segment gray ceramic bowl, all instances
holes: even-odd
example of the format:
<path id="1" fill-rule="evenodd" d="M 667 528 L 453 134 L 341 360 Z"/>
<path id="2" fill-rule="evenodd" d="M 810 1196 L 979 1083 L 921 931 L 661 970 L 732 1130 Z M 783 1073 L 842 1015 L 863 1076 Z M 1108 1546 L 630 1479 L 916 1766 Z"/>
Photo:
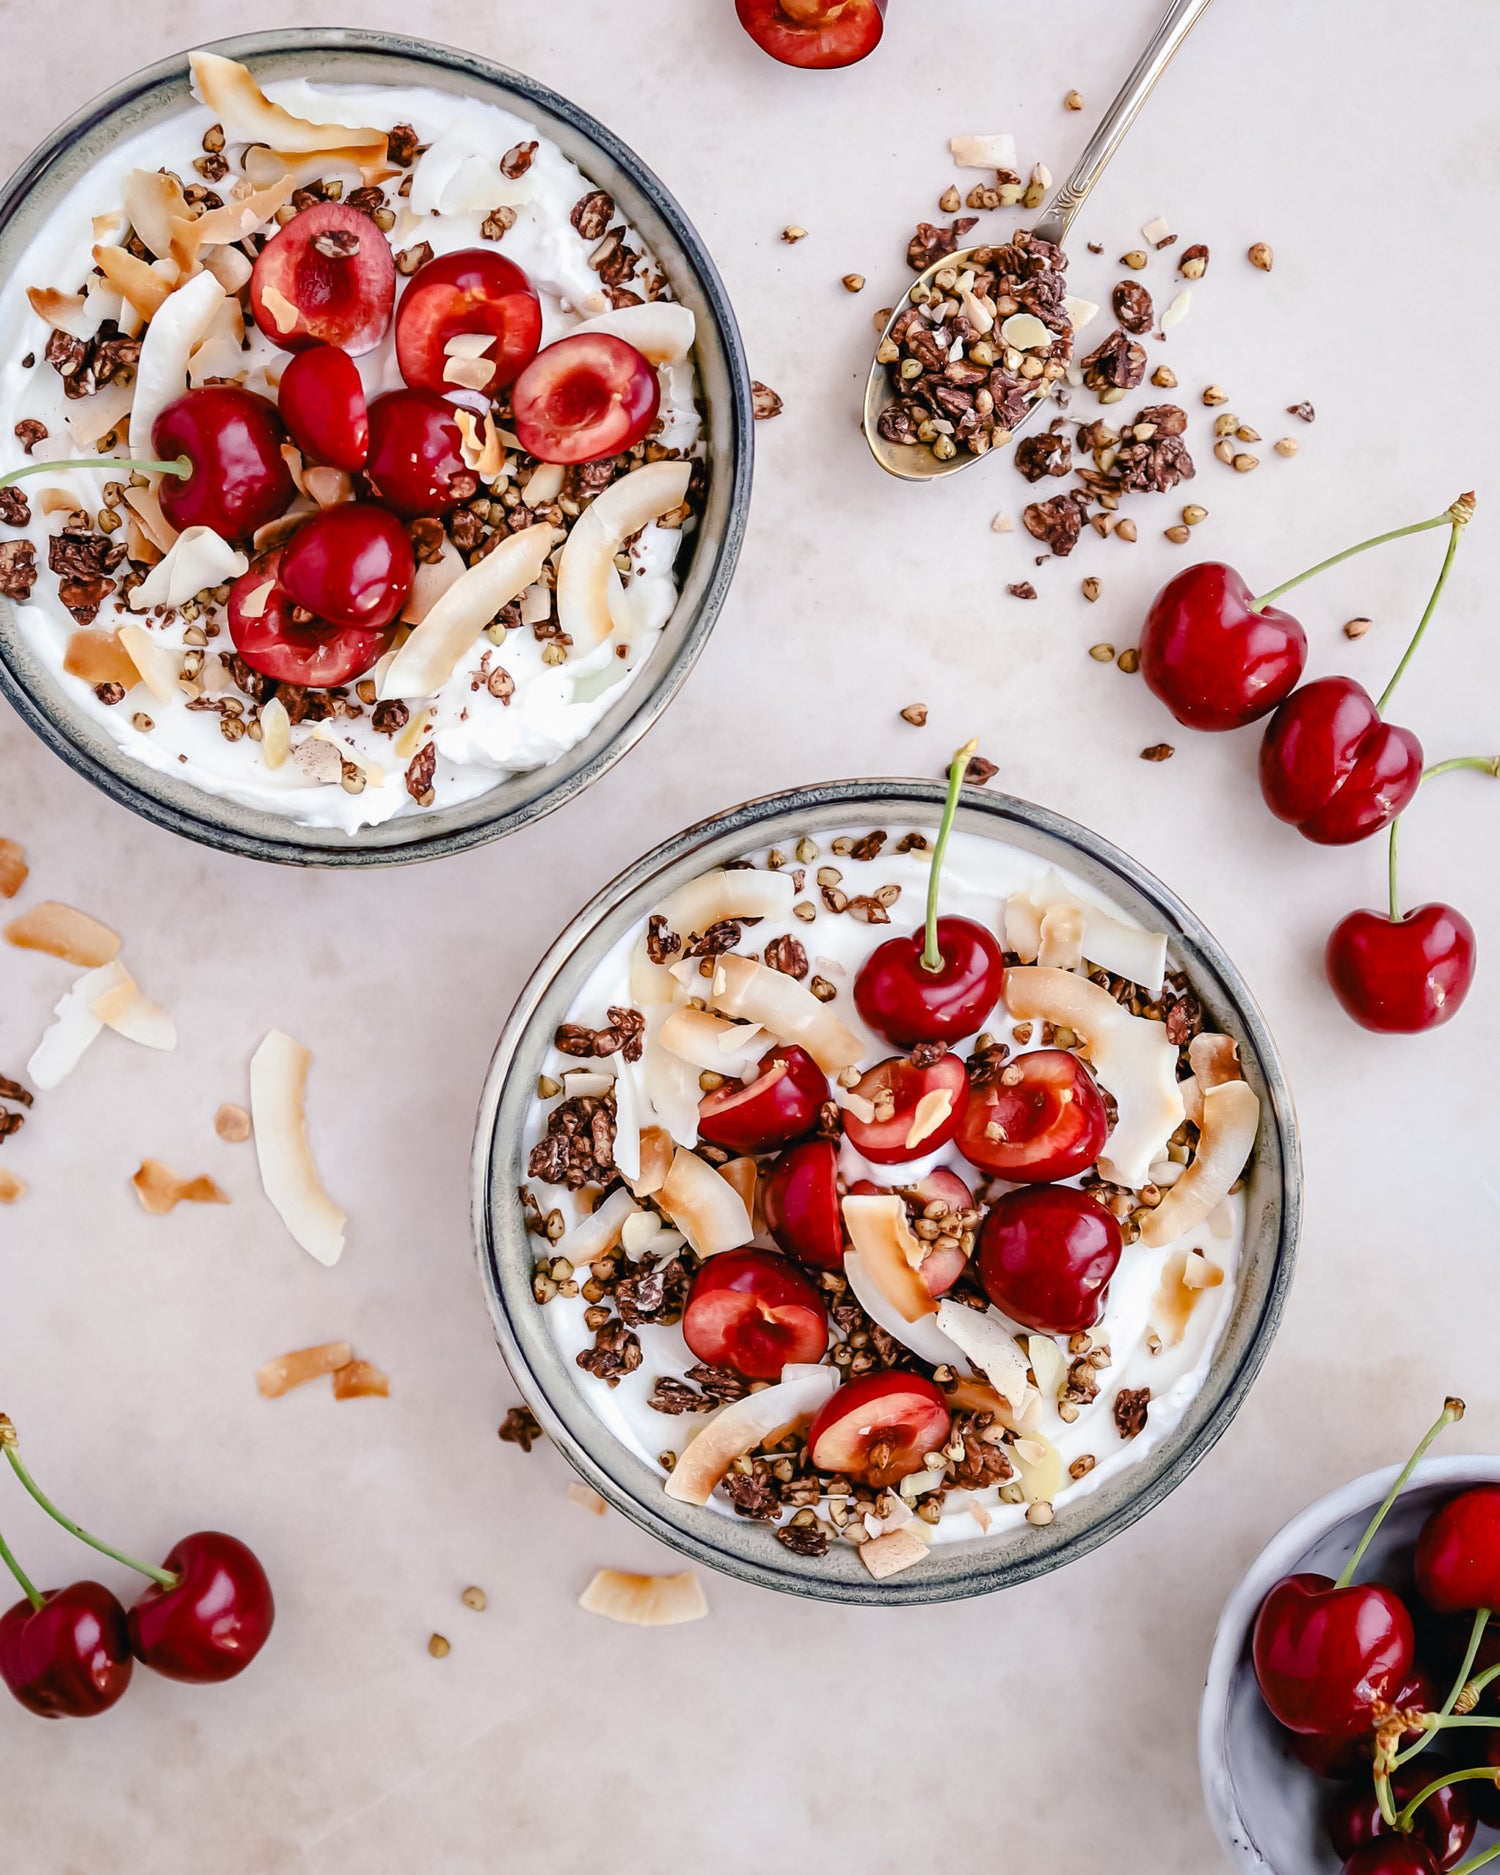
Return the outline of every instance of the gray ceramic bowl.
<path id="1" fill-rule="evenodd" d="M 1301 1211 L 1301 1167 L 1292 1105 L 1265 1021 L 1231 963 L 1189 910 L 1131 858 L 1075 823 L 1018 799 L 967 790 L 957 819 L 960 827 L 1014 844 L 1073 871 L 1169 938 L 1172 963 L 1188 972 L 1215 1024 L 1235 1038 L 1262 1106 L 1261 1134 L 1249 1187 L 1246 1249 L 1237 1302 L 1207 1381 L 1177 1429 L 1137 1465 L 1091 1494 L 1062 1505 L 1052 1525 L 1001 1537 L 939 1545 L 922 1569 L 875 1584 L 850 1546 L 837 1546 L 823 1560 L 793 1559 L 763 1526 L 667 1499 L 658 1473 L 625 1449 L 594 1415 L 557 1350 L 531 1293 L 533 1258 L 516 1193 L 525 1175 L 526 1112 L 554 1030 L 608 948 L 677 884 L 754 848 L 849 823 L 937 825 L 946 790 L 932 781 L 838 782 L 754 801 L 679 833 L 622 873 L 562 931 L 521 995 L 496 1049 L 480 1110 L 474 1154 L 474 1222 L 481 1269 L 502 1351 L 521 1390 L 545 1430 L 588 1482 L 633 1521 L 696 1560 L 760 1585 L 818 1599 L 887 1605 L 948 1600 L 995 1590 L 1048 1571 L 1102 1543 L 1164 1498 L 1216 1442 L 1245 1396 L 1273 1337 L 1292 1272 Z"/>
<path id="2" fill-rule="evenodd" d="M 336 829 L 303 828 L 288 819 L 217 798 L 134 761 L 103 727 L 82 713 L 27 646 L 10 603 L 0 598 L 0 688 L 24 720 L 63 759 L 107 794 L 159 825 L 225 851 L 298 865 L 369 865 L 438 857 L 503 835 L 542 817 L 597 779 L 643 735 L 675 695 L 707 639 L 729 586 L 748 511 L 753 455 L 750 383 L 738 330 L 721 281 L 699 237 L 668 190 L 626 145 L 580 108 L 533 80 L 462 51 L 396 35 L 345 28 L 285 29 L 214 42 L 213 50 L 247 63 L 262 81 L 307 74 L 354 83 L 410 83 L 491 100 L 530 118 L 595 182 L 608 190 L 660 260 L 677 297 L 698 315 L 697 368 L 705 410 L 709 473 L 706 508 L 679 577 L 679 600 L 642 673 L 588 736 L 556 763 L 506 781 L 474 800 L 346 835 Z M 35 150 L 0 192 L 0 274 L 9 274 L 66 192 L 102 152 L 121 138 L 183 108 L 190 75 L 185 54 L 141 71 L 89 104 Z"/>
<path id="3" fill-rule="evenodd" d="M 1249 1655 L 1250 1635 L 1262 1599 L 1273 1584 L 1287 1574 L 1310 1570 L 1336 1578 L 1400 1470 L 1397 1464 L 1354 1480 L 1309 1506 L 1278 1533 L 1252 1565 L 1227 1602 L 1216 1633 L 1200 1715 L 1198 1755 L 1206 1804 L 1219 1841 L 1235 1868 L 1261 1875 L 1337 1875 L 1342 1865 L 1319 1827 L 1319 1810 L 1331 1786 L 1299 1764 L 1259 1695 Z M 1360 1580 L 1387 1580 L 1400 1591 L 1409 1580 L 1409 1557 L 1422 1523 L 1439 1502 L 1472 1484 L 1500 1482 L 1500 1457 L 1460 1455 L 1424 1460 L 1391 1511 L 1361 1565 Z M 1474 1850 L 1495 1842 L 1495 1833 L 1480 1829 Z"/>

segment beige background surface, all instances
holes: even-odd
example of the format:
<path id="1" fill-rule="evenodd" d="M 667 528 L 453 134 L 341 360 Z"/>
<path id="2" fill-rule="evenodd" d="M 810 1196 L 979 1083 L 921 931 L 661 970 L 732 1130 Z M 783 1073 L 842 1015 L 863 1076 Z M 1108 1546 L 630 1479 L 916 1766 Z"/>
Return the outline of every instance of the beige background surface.
<path id="1" fill-rule="evenodd" d="M 141 980 L 179 1016 L 177 1055 L 140 1059 L 110 1037 L 4 1152 L 34 1191 L 0 1219 L 0 1393 L 44 1482 L 93 1525 L 156 1554 L 189 1527 L 229 1526 L 260 1549 L 276 1582 L 281 1620 L 263 1663 L 227 1690 L 182 1690 L 146 1675 L 103 1721 L 52 1728 L 0 1709 L 0 1860 L 19 1875 L 377 1875 L 854 1868 L 881 1875 L 924 1865 L 1191 1875 L 1220 1866 L 1196 1785 L 1194 1706 L 1218 1607 L 1242 1568 L 1280 1521 L 1335 1481 L 1399 1455 L 1450 1387 L 1474 1406 L 1453 1448 L 1496 1446 L 1494 1062 L 1500 1052 L 1500 790 L 1471 775 L 1435 787 L 1407 830 L 1407 896 L 1454 898 L 1493 951 L 1461 1022 L 1430 1040 L 1377 1041 L 1349 1026 L 1322 987 L 1317 954 L 1337 916 L 1382 894 L 1380 851 L 1320 852 L 1269 820 L 1253 787 L 1255 737 L 1190 738 L 1160 767 L 1136 753 L 1175 731 L 1139 683 L 1085 656 L 1095 639 L 1132 640 L 1144 602 L 1183 553 L 1159 537 L 1173 505 L 1141 500 L 1137 546 L 1088 538 L 1072 560 L 1034 571 L 1027 537 L 989 532 L 996 510 L 1019 514 L 1023 485 L 1000 461 L 928 495 L 884 483 L 864 456 L 853 413 L 872 311 L 903 276 L 903 240 L 949 180 L 948 135 L 1005 128 L 1060 175 L 1155 19 L 1157 0 L 893 0 L 887 44 L 865 67 L 823 79 L 782 72 L 739 34 L 727 0 L 273 5 L 243 26 L 349 20 L 460 43 L 535 74 L 608 120 L 678 192 L 726 275 L 756 373 L 786 397 L 786 415 L 760 429 L 754 518 L 731 603 L 684 696 L 604 785 L 521 838 L 431 868 L 343 878 L 254 868 L 180 842 L 107 803 L 0 710 L 0 829 L 30 849 L 36 891 L 81 903 L 120 927 Z M 972 730 L 1009 788 L 1091 822 L 1184 892 L 1242 964 L 1284 1047 L 1306 1130 L 1310 1200 L 1301 1269 L 1283 1332 L 1249 1404 L 1212 1458 L 1162 1509 L 1099 1554 L 997 1600 L 899 1615 L 804 1606 L 710 1579 L 711 1619 L 667 1634 L 612 1629 L 573 1606 L 596 1565 L 667 1566 L 648 1538 L 571 1506 L 561 1459 L 497 1445 L 494 1427 L 515 1395 L 493 1346 L 467 1239 L 465 1154 L 492 1038 L 531 962 L 567 916 L 623 863 L 698 814 L 782 786 L 846 774 L 933 773 Z M 1188 393 L 1206 522 L 1196 541 L 1265 586 L 1359 534 L 1432 512 L 1476 482 L 1483 502 L 1439 629 L 1401 701 L 1434 756 L 1496 747 L 1494 407 L 1497 32 L 1486 0 L 1307 8 L 1296 0 L 1220 0 L 1166 81 L 1080 225 L 1079 284 L 1104 290 L 1156 212 L 1214 258 L 1167 350 Z M 7 2 L 3 163 L 120 74 L 230 25 L 208 5 Z M 220 1145 L 210 1125 L 218 1101 L 243 1096 L 248 1051 L 276 1023 L 316 1050 L 311 1119 L 326 1178 L 353 1218 L 344 1264 L 325 1273 L 287 1241 L 259 1195 L 250 1150 Z M 1436 572 L 1435 537 L 1340 571 L 1305 596 L 1314 672 L 1346 668 L 1378 690 Z M 251 1374 L 273 1352 L 335 1335 L 391 1371 L 392 1400 L 335 1407 L 321 1390 L 264 1404 Z M 68 977 L 62 965 L 0 953 L 0 1068 L 16 1071 Z M 1215 378 L 1268 441 L 1294 428 L 1302 454 L 1241 479 L 1212 461 L 1196 391 Z M 231 1209 L 146 1218 L 124 1182 L 144 1153 L 223 1180 Z M 65 1538 L 5 1491 L 2 1525 L 42 1578 L 88 1572 Z M 1259 238 L 1277 250 L 1270 278 L 1242 259 Z M 1035 573 L 1042 601 L 1021 605 L 1003 587 Z M 1319 410 L 1311 430 L 1279 414 L 1302 397 Z M 1337 629 L 1354 612 L 1376 622 L 1352 647 Z M 489 1592 L 483 1617 L 457 1605 L 468 1581 Z M 933 711 L 920 733 L 895 715 L 916 698 Z"/>

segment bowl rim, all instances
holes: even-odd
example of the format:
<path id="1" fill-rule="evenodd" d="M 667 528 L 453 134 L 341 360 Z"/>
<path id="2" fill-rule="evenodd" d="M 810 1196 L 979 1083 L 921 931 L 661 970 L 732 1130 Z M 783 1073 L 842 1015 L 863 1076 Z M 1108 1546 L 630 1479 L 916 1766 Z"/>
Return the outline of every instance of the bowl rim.
<path id="1" fill-rule="evenodd" d="M 1016 828 L 1112 872 L 1163 916 L 1176 942 L 1190 944 L 1216 975 L 1250 1044 L 1269 1100 L 1262 1124 L 1273 1128 L 1283 1178 L 1268 1215 L 1274 1224 L 1267 1279 L 1256 1318 L 1208 1416 L 1174 1457 L 1143 1460 L 1138 1485 L 1105 1515 L 1074 1533 L 1060 1532 L 1061 1517 L 1019 1556 L 1007 1558 L 986 1539 L 952 1545 L 954 1559 L 940 1576 L 931 1567 L 885 1580 L 834 1579 L 790 1566 L 795 1558 L 744 1554 L 729 1539 L 740 1526 L 714 1511 L 639 1498 L 616 1479 L 606 1460 L 626 1450 L 579 1393 L 570 1428 L 529 1362 L 505 1293 L 498 1246 L 508 1226 L 492 1203 L 510 1145 L 499 1137 L 498 1117 L 518 1054 L 554 981 L 628 899 L 678 868 L 705 863 L 704 848 L 762 845 L 767 821 L 836 809 L 847 817 L 938 819 L 947 787 L 938 781 L 893 778 L 834 782 L 764 795 L 696 823 L 662 841 L 598 891 L 550 944 L 518 996 L 496 1045 L 479 1104 L 471 1162 L 473 1242 L 498 1344 L 522 1396 L 548 1435 L 583 1478 L 623 1515 L 676 1550 L 743 1581 L 812 1599 L 890 1606 L 950 1601 L 1023 1582 L 1087 1553 L 1134 1523 L 1183 1481 L 1220 1438 L 1252 1385 L 1278 1326 L 1293 1273 L 1302 1212 L 1302 1172 L 1298 1126 L 1282 1065 L 1262 1013 L 1241 976 L 1211 934 L 1169 888 L 1113 844 L 1062 815 L 1016 797 L 967 787 L 961 796 L 960 824 L 989 825 L 999 837 Z M 1168 1454 L 1182 1424 L 1163 1439 L 1160 1454 Z M 520 1307 L 535 1309 L 528 1291 Z"/>
<path id="2" fill-rule="evenodd" d="M 1226 1746 L 1229 1698 L 1260 1602 L 1271 1585 L 1294 1570 L 1317 1540 L 1354 1512 L 1376 1508 L 1405 1467 L 1396 1462 L 1354 1478 L 1319 1497 L 1284 1523 L 1248 1566 L 1227 1598 L 1217 1623 L 1205 1675 L 1197 1732 L 1200 1781 L 1208 1818 L 1224 1854 L 1240 1869 L 1264 1875 L 1273 1868 L 1256 1849 L 1236 1799 Z M 1476 1484 L 1500 1481 L 1500 1455 L 1461 1453 L 1424 1457 L 1414 1470 L 1407 1486 Z"/>
<path id="3" fill-rule="evenodd" d="M 133 72 L 80 107 L 27 154 L 0 189 L 0 236 L 76 141 L 166 83 L 188 84 L 190 50 L 210 50 L 247 63 L 268 55 L 346 52 L 415 61 L 510 94 L 502 103 L 560 120 L 626 175 L 660 217 L 685 256 L 710 317 L 700 321 L 699 347 L 707 324 L 727 381 L 724 469 L 728 479 L 722 531 L 696 551 L 710 554 L 697 611 L 670 657 L 623 692 L 634 704 L 614 735 L 587 758 L 569 766 L 581 743 L 538 773 L 564 768 L 551 784 L 502 812 L 445 829 L 410 815 L 411 837 L 370 843 L 367 828 L 338 842 L 305 839 L 299 822 L 285 818 L 285 835 L 222 822 L 212 810 L 215 796 L 195 788 L 192 806 L 161 796 L 151 784 L 156 772 L 121 748 L 119 771 L 75 740 L 73 711 L 37 697 L 10 664 L 5 631 L 0 630 L 0 692 L 47 748 L 103 793 L 155 825 L 235 856 L 306 867 L 373 867 L 434 859 L 480 845 L 532 825 L 592 785 L 645 735 L 674 699 L 694 667 L 721 612 L 743 544 L 749 509 L 754 457 L 753 401 L 747 357 L 728 293 L 704 242 L 672 192 L 634 150 L 589 112 L 528 75 L 442 42 L 363 27 L 282 27 L 206 41 Z"/>

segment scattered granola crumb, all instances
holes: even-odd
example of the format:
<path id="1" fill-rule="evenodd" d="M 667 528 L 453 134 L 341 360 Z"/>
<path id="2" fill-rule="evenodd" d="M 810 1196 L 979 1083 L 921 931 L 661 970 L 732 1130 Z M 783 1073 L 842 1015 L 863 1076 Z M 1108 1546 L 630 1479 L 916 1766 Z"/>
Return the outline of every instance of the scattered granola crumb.
<path id="1" fill-rule="evenodd" d="M 464 1606 L 475 1612 L 484 1612 L 487 1607 L 487 1598 L 484 1591 L 476 1586 L 469 1586 L 462 1591 L 460 1599 Z"/>
<path id="2" fill-rule="evenodd" d="M 1236 473 L 1249 473 L 1258 468 L 1260 459 L 1244 451 L 1233 453 L 1231 464 Z"/>
<path id="3" fill-rule="evenodd" d="M 962 199 L 956 186 L 950 185 L 939 198 L 938 205 L 939 211 L 948 214 L 955 214 L 962 205 Z"/>
<path id="4" fill-rule="evenodd" d="M 1272 271 L 1274 262 L 1273 250 L 1266 242 L 1255 242 L 1248 250 L 1247 257 L 1253 267 L 1268 273 Z"/>
<path id="5" fill-rule="evenodd" d="M 1179 382 L 1175 373 L 1169 366 L 1161 365 L 1152 372 L 1151 383 L 1158 388 L 1169 389 L 1176 388 Z"/>
<path id="6" fill-rule="evenodd" d="M 783 228 L 780 239 L 787 244 L 794 244 L 806 238 L 808 231 L 802 226 L 795 224 L 790 224 Z"/>
<path id="7" fill-rule="evenodd" d="M 1113 662 L 1116 654 L 1114 645 L 1102 641 L 1090 647 L 1089 655 L 1094 661 L 1102 663 Z"/>
<path id="8" fill-rule="evenodd" d="M 1035 600 L 1038 595 L 1035 587 L 1029 580 L 1006 585 L 1007 592 L 1018 599 L 1028 601 Z"/>
<path id="9" fill-rule="evenodd" d="M 913 726 L 920 727 L 925 725 L 928 719 L 928 705 L 921 703 L 914 703 L 903 708 L 899 713 L 902 719 Z"/>
<path id="10" fill-rule="evenodd" d="M 1373 622 L 1371 618 L 1364 616 L 1357 616 L 1348 620 L 1343 627 L 1344 636 L 1351 640 L 1357 639 L 1365 635 L 1371 628 Z"/>
<path id="11" fill-rule="evenodd" d="M 1096 602 L 1100 596 L 1102 589 L 1102 582 L 1096 576 L 1088 576 L 1081 583 L 1081 593 L 1090 604 Z"/>
<path id="12" fill-rule="evenodd" d="M 1074 112 L 1081 111 L 1084 107 L 1085 100 L 1083 94 L 1076 89 L 1071 89 L 1065 94 L 1064 101 L 1065 109 Z"/>
<path id="13" fill-rule="evenodd" d="M 1228 392 L 1222 387 L 1216 384 L 1211 384 L 1204 389 L 1202 396 L 1202 403 L 1208 407 L 1212 407 L 1224 404 L 1228 399 Z"/>
<path id="14" fill-rule="evenodd" d="M 1199 504 L 1188 504 L 1181 510 L 1181 520 L 1190 527 L 1197 525 L 1207 518 L 1208 511 Z"/>
<path id="15" fill-rule="evenodd" d="M 438 1633 L 434 1633 L 430 1636 L 427 1646 L 428 1654 L 435 1659 L 444 1659 L 451 1653 L 451 1644 L 444 1636 Z"/>
<path id="16" fill-rule="evenodd" d="M 856 272 L 851 272 L 842 276 L 842 283 L 846 290 L 852 294 L 861 292 L 866 284 L 865 276 Z"/>
<path id="17" fill-rule="evenodd" d="M 251 1117 L 247 1110 L 235 1104 L 225 1103 L 220 1106 L 215 1115 L 214 1124 L 215 1131 L 220 1139 L 230 1143 L 240 1143 L 250 1138 L 252 1128 Z"/>
<path id="18" fill-rule="evenodd" d="M 753 413 L 755 420 L 765 420 L 778 416 L 783 410 L 783 402 L 779 395 L 762 382 L 752 381 L 752 397 Z"/>
<path id="19" fill-rule="evenodd" d="M 1158 763 L 1170 759 L 1175 753 L 1174 746 L 1166 743 L 1159 743 L 1147 747 L 1141 750 L 1141 759 L 1150 762 Z"/>
<path id="20" fill-rule="evenodd" d="M 1034 1526 L 1046 1526 L 1054 1520 L 1054 1510 L 1051 1502 L 1040 1500 L 1029 1505 L 1026 1512 L 1026 1520 Z"/>
<path id="21" fill-rule="evenodd" d="M 992 531 L 1002 534 L 1007 534 L 1014 531 L 1014 521 L 1009 515 L 1002 513 L 997 513 L 992 520 L 991 527 Z"/>
<path id="22" fill-rule="evenodd" d="M 1287 414 L 1293 415 L 1309 425 L 1315 421 L 1315 410 L 1310 402 L 1303 401 L 1287 407 Z"/>
<path id="23" fill-rule="evenodd" d="M 1163 530 L 1165 538 L 1175 544 L 1184 544 L 1190 539 L 1190 530 L 1186 525 L 1179 523 L 1169 526 Z"/>
<path id="24" fill-rule="evenodd" d="M 1117 667 L 1125 674 L 1129 675 L 1136 674 L 1139 669 L 1139 650 L 1133 647 L 1128 647 L 1120 653 L 1117 662 Z"/>
<path id="25" fill-rule="evenodd" d="M 1296 439 L 1290 436 L 1286 436 L 1276 441 L 1274 445 L 1275 452 L 1282 457 L 1292 457 L 1299 453 L 1300 445 Z"/>
<path id="26" fill-rule="evenodd" d="M 1147 1422 L 1151 1390 L 1147 1388 L 1134 1389 L 1121 1389 L 1114 1402 L 1113 1413 L 1116 1425 L 1123 1439 L 1133 1438 L 1143 1430 Z"/>
<path id="27" fill-rule="evenodd" d="M 1201 244 L 1194 244 L 1185 249 L 1179 260 L 1179 271 L 1185 278 L 1194 279 L 1203 277 L 1207 270 L 1210 256 L 1208 246 Z"/>
<path id="28" fill-rule="evenodd" d="M 498 1430 L 500 1441 L 519 1445 L 523 1451 L 529 1453 L 534 1442 L 542 1437 L 542 1428 L 528 1407 L 520 1406 L 510 1409 Z"/>
<path id="29" fill-rule="evenodd" d="M 1138 530 L 1135 521 L 1127 516 L 1119 521 L 1113 532 L 1114 537 L 1130 543 L 1136 542 L 1138 535 Z"/>
<path id="30" fill-rule="evenodd" d="M 977 754 L 970 757 L 964 776 L 964 785 L 979 786 L 986 785 L 998 771 L 998 765 Z"/>
<path id="31" fill-rule="evenodd" d="M 1122 264 L 1136 271 L 1142 270 L 1148 265 L 1148 257 L 1143 250 L 1129 250 L 1120 257 Z"/>

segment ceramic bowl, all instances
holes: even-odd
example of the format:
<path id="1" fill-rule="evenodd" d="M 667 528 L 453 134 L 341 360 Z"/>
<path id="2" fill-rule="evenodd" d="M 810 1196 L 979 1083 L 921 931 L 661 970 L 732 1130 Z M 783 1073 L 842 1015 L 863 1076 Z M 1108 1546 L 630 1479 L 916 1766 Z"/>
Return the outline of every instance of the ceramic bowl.
<path id="1" fill-rule="evenodd" d="M 573 103 L 527 77 L 458 50 L 400 36 L 345 28 L 284 29 L 215 42 L 213 50 L 248 64 L 262 83 L 313 72 L 320 80 L 413 85 L 488 99 L 533 120 L 595 183 L 609 191 L 661 261 L 675 293 L 697 316 L 696 362 L 704 406 L 709 472 L 705 512 L 678 569 L 678 603 L 641 673 L 589 735 L 552 765 L 507 779 L 473 800 L 344 834 L 222 799 L 145 766 L 121 747 L 104 726 L 85 714 L 28 646 L 10 602 L 0 598 L 0 690 L 48 746 L 105 793 L 159 825 L 225 851 L 296 865 L 353 866 L 432 858 L 502 836 L 547 814 L 596 780 L 642 736 L 676 694 L 708 637 L 728 589 L 748 511 L 753 456 L 750 382 L 734 314 L 703 243 L 666 187 L 618 137 Z M 0 193 L 0 271 L 10 273 L 42 225 L 103 150 L 181 109 L 189 93 L 188 59 L 182 54 L 128 77 L 61 126 L 24 162 Z"/>
<path id="2" fill-rule="evenodd" d="M 676 835 L 629 868 L 577 915 L 548 951 L 516 1004 L 494 1056 L 480 1109 L 474 1155 L 474 1223 L 480 1263 L 500 1345 L 522 1392 L 545 1430 L 588 1482 L 623 1513 L 686 1555 L 747 1581 L 811 1598 L 885 1605 L 949 1600 L 1002 1588 L 1048 1571 L 1108 1540 L 1167 1495 L 1211 1448 L 1244 1398 L 1275 1331 L 1291 1274 L 1301 1210 L 1301 1170 L 1294 1117 L 1281 1066 L 1261 1014 L 1229 959 L 1190 911 L 1136 862 L 1086 829 L 1027 802 L 967 789 L 957 825 L 1030 851 L 1094 884 L 1150 927 L 1170 933 L 1170 967 L 1185 969 L 1216 1026 L 1233 1036 L 1262 1105 L 1261 1136 L 1249 1180 L 1247 1236 L 1236 1303 L 1206 1381 L 1177 1428 L 1138 1463 L 1072 1503 L 1064 1499 L 1052 1524 L 1002 1536 L 938 1545 L 922 1569 L 874 1583 L 850 1545 L 835 1545 L 824 1559 L 792 1558 L 765 1527 L 667 1499 L 658 1473 L 619 1444 L 588 1404 L 556 1347 L 531 1292 L 533 1253 L 516 1194 L 525 1174 L 528 1106 L 553 1033 L 606 951 L 667 892 L 699 873 L 756 848 L 851 823 L 937 827 L 945 793 L 940 783 L 892 780 L 842 782 L 775 795 L 731 810 Z"/>

